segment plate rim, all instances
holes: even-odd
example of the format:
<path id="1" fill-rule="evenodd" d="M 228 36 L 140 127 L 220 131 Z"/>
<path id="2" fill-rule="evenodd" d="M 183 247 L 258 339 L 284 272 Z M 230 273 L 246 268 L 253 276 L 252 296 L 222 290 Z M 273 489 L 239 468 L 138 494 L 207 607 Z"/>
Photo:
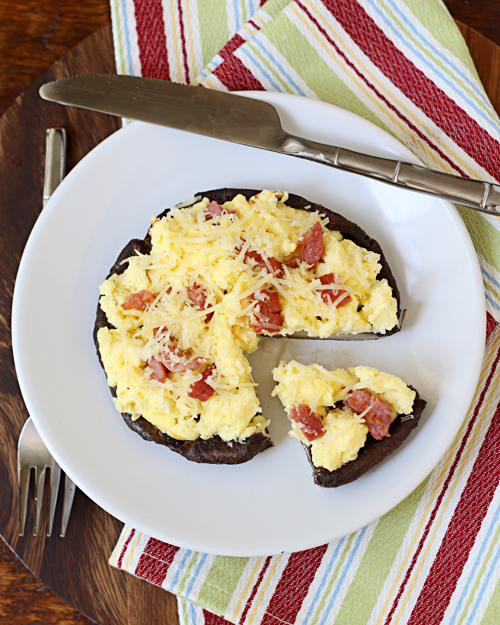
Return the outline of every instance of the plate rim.
<path id="1" fill-rule="evenodd" d="M 331 104 L 317 100 L 310 100 L 297 95 L 266 92 L 244 92 L 240 95 L 257 98 L 277 103 L 286 99 L 297 99 L 306 100 L 314 106 L 333 108 L 360 124 L 383 134 L 395 149 L 404 153 L 414 162 L 420 162 L 404 145 L 391 135 L 371 122 L 351 112 Z M 16 280 L 13 299 L 12 320 L 12 337 L 15 367 L 18 374 L 22 394 L 28 408 L 34 404 L 30 396 L 29 386 L 23 378 L 22 365 L 19 360 L 20 356 L 18 320 L 18 307 L 20 303 L 20 283 Z M 474 267 L 477 275 L 475 287 L 484 294 L 481 275 L 476 253 L 465 225 L 458 212 L 450 202 L 442 200 L 447 206 L 443 206 L 443 210 L 448 210 L 449 215 L 461 232 L 461 237 L 466 244 L 468 255 L 475 260 Z M 34 227 L 26 245 L 19 267 L 18 276 L 23 277 L 24 265 L 28 262 L 31 249 L 35 244 L 38 233 L 44 226 L 45 221 L 51 217 L 51 207 L 56 205 L 56 202 L 50 202 L 41 214 Z M 270 555 L 268 551 L 264 553 L 258 549 L 254 551 L 222 553 L 220 549 L 213 550 L 207 549 L 206 544 L 194 545 L 178 539 L 163 537 L 159 540 L 167 540 L 180 547 L 220 555 L 241 556 L 245 557 L 252 556 Z M 396 506 L 418 486 L 425 479 L 425 475 L 409 490 L 381 514 L 377 513 L 369 520 L 364 519 L 357 527 L 348 533 L 354 532 L 384 515 Z M 97 150 L 105 143 L 111 140 L 120 141 L 116 137 L 123 137 L 129 127 L 125 127 L 105 140 L 84 157 L 55 192 L 53 197 L 58 198 L 60 194 L 59 190 L 69 178 L 82 162 L 87 162 L 88 157 Z M 141 527 L 137 520 L 125 519 L 122 511 L 115 511 L 113 506 L 103 506 L 101 502 L 97 503 L 111 514 L 142 531 L 150 533 L 150 529 Z M 58 459 L 57 449 L 52 446 L 50 436 L 47 435 L 44 423 L 35 410 L 32 416 L 43 437 L 47 439 L 47 443 L 51 452 Z M 72 475 L 70 470 L 69 475 L 89 497 L 93 498 L 86 488 L 81 488 L 79 482 L 79 476 Z M 483 340 L 477 373 L 476 384 L 481 370 L 482 354 L 484 350 L 484 340 Z M 307 546 L 302 545 L 293 551 L 310 548 L 322 543 L 313 542 Z M 486 315 L 483 314 L 484 322 L 482 334 L 486 333 Z M 466 416 L 466 411 L 463 418 L 457 425 L 457 433 Z M 329 540 L 334 540 L 346 535 L 345 533 Z M 486 310 L 483 297 L 483 312 Z M 438 458 L 430 470 L 439 462 Z M 280 553 L 284 550 L 280 549 L 274 553 Z M 446 448 L 440 458 L 447 452 Z M 470 401 L 474 397 L 471 393 Z M 453 439 L 451 438 L 449 448 Z"/>

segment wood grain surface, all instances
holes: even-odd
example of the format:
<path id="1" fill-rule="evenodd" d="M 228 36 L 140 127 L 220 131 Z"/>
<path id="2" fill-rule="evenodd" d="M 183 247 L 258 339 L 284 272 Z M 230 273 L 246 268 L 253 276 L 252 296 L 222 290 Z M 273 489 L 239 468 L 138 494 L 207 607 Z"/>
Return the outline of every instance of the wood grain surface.
<path id="1" fill-rule="evenodd" d="M 3 504 L 0 508 L 0 533 L 23 562 L 50 588 L 85 615 L 104 625 L 174 624 L 178 622 L 175 598 L 161 589 L 110 567 L 107 562 L 121 530 L 122 524 L 97 506 L 78 490 L 76 495 L 66 537 L 62 539 L 55 535 L 48 540 L 42 532 L 35 539 L 28 530 L 23 538 L 18 537 L 16 483 L 16 443 L 27 414 L 16 381 L 10 343 L 10 309 L 15 276 L 23 248 L 41 208 L 45 131 L 47 127 L 65 127 L 69 133 L 68 164 L 69 170 L 97 144 L 121 126 L 117 118 L 43 101 L 38 97 L 38 87 L 45 82 L 76 73 L 114 71 L 111 31 L 109 26 L 88 38 L 50 67 L 29 86 L 0 119 L 0 223 L 0 260 L 2 283 L 0 298 L 0 362 L 2 366 L 0 381 L 0 481 Z M 39 619 L 44 611 L 38 600 L 41 594 L 21 600 L 26 577 L 24 573 L 21 583 L 11 584 L 18 596 L 3 594 L 8 601 L 0 604 L 0 621 L 11 624 L 27 623 L 28 613 Z M 84 622 L 78 614 L 62 617 L 69 609 L 59 601 L 53 608 L 52 621 L 44 613 L 42 623 L 72 622 L 66 618 L 77 618 L 76 622 Z M 26 527 L 33 527 L 33 510 L 31 506 Z M 55 524 L 59 526 L 61 513 L 59 503 Z M 46 527 L 47 519 L 42 516 L 42 527 Z"/>
<path id="2" fill-rule="evenodd" d="M 88 36 L 111 23 L 109 0 L 1 0 L 0 5 L 0 115 L 4 113 L 17 96 L 48 67 Z"/>
<path id="3" fill-rule="evenodd" d="M 46 102 L 41 110 L 36 96 L 39 85 L 53 78 L 78 72 L 114 71 L 108 0 L 25 0 L 21 3 L 3 0 L 0 6 L 0 115 L 12 104 L 0 121 L 0 255 L 2 286 L 0 310 L 0 479 L 3 484 L 15 484 L 15 448 L 19 432 L 27 414 L 15 379 L 10 344 L 10 303 L 15 274 L 21 251 L 40 209 L 43 168 L 44 131 L 48 126 L 64 126 L 70 130 L 69 165 L 74 166 L 90 149 L 118 127 L 117 120 L 106 116 L 63 108 Z M 77 625 L 99 622 L 103 625 L 176 625 L 177 620 L 175 599 L 166 592 L 108 566 L 107 559 L 119 534 L 121 524 L 98 508 L 79 491 L 76 497 L 67 538 L 18 538 L 16 525 L 16 494 L 2 486 L 2 504 L 0 508 L 0 533 L 45 584 L 41 583 L 19 560 L 5 543 L 0 540 L 0 622 L 12 625 L 42 624 Z M 444 0 L 465 36 L 485 88 L 496 108 L 500 112 L 500 49 L 492 41 L 500 45 L 500 4 L 495 0 Z M 96 538 L 90 544 L 81 537 L 90 535 Z M 48 586 L 66 599 L 76 610 L 57 596 Z M 60 524 L 60 501 L 55 524 Z M 82 42 L 83 38 L 93 33 L 93 37 Z"/>
<path id="4" fill-rule="evenodd" d="M 2 115 L 19 94 L 48 67 L 88 36 L 111 23 L 109 0 L 1 0 L 0 5 L 0 115 Z M 460 22 L 475 30 L 496 44 L 500 46 L 500 2 L 496 0 L 443 0 L 452 16 Z"/>

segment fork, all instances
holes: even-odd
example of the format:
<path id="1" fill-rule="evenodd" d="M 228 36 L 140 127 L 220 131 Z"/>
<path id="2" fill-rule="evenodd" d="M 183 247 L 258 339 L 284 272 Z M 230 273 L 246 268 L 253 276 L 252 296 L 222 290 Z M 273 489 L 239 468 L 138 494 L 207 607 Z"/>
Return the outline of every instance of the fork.
<path id="1" fill-rule="evenodd" d="M 61 471 L 60 467 L 50 453 L 38 432 L 30 416 L 20 434 L 18 445 L 18 473 L 19 495 L 19 535 L 24 536 L 31 468 L 34 469 L 34 474 L 36 489 L 35 500 L 36 506 L 34 530 L 33 535 L 37 537 L 40 521 L 46 474 L 46 470 L 50 468 L 50 493 L 49 516 L 47 536 L 51 537 L 60 481 Z M 70 478 L 65 474 L 65 487 L 60 537 L 64 537 L 66 532 L 76 487 Z"/>
<path id="2" fill-rule="evenodd" d="M 49 519 L 47 536 L 51 537 L 60 481 L 61 469 L 49 452 L 38 432 L 30 416 L 21 431 L 18 446 L 18 474 L 19 496 L 19 536 L 24 535 L 31 468 L 34 469 L 36 492 L 35 498 L 36 506 L 34 532 L 34 537 L 38 534 L 47 467 L 50 471 L 50 498 Z M 65 173 L 66 149 L 66 131 L 61 128 L 49 128 L 46 132 L 46 149 L 45 168 L 42 199 L 44 207 L 63 178 Z M 61 537 L 65 536 L 71 510 L 76 486 L 66 474 L 61 531 Z"/>

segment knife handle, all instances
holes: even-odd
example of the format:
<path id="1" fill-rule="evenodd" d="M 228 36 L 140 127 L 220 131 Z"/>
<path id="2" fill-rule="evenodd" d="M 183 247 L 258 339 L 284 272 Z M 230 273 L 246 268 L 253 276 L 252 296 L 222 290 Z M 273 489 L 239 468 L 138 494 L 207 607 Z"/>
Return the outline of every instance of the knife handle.
<path id="1" fill-rule="evenodd" d="M 57 187 L 65 176 L 66 152 L 66 131 L 62 128 L 49 128 L 46 132 L 46 144 L 45 167 L 43 190 L 43 207 L 44 207 Z"/>
<path id="2" fill-rule="evenodd" d="M 478 180 L 465 178 L 429 169 L 415 164 L 363 154 L 335 146 L 331 146 L 288 135 L 282 145 L 283 153 L 303 158 L 372 178 L 399 187 L 431 195 L 457 203 L 487 214 L 500 216 L 500 185 Z"/>

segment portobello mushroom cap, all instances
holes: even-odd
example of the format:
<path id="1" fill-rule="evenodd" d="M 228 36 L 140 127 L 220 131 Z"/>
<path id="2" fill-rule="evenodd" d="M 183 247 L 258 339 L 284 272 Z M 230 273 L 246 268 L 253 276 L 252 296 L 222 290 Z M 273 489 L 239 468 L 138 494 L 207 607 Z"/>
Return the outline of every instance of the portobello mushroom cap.
<path id="1" fill-rule="evenodd" d="M 267 432 L 254 434 L 243 442 L 231 441 L 227 442 L 216 436 L 209 439 L 198 439 L 191 441 L 177 440 L 162 432 L 155 426 L 142 417 L 134 421 L 129 413 L 121 413 L 125 423 L 145 440 L 165 445 L 189 460 L 201 463 L 220 464 L 238 464 L 246 462 L 259 453 L 274 445 Z M 286 204 L 291 207 L 323 214 L 329 219 L 327 229 L 339 231 L 344 237 L 363 247 L 380 255 L 381 272 L 377 275 L 379 279 L 387 279 L 397 303 L 397 317 L 401 320 L 400 295 L 394 277 L 378 243 L 364 232 L 359 226 L 336 213 L 318 204 L 312 203 L 297 195 L 290 194 Z M 151 239 L 149 233 L 142 239 L 133 239 L 124 248 L 111 268 L 107 277 L 124 272 L 128 265 L 126 259 L 134 256 L 137 252 L 148 255 L 151 250 Z M 258 190 L 226 188 L 197 193 L 190 204 L 182 205 L 186 208 L 193 205 L 205 197 L 221 205 L 240 194 L 244 195 L 247 200 L 261 191 Z M 100 327 L 115 328 L 108 321 L 105 313 L 98 303 L 93 336 L 100 364 L 104 368 L 100 353 L 97 334 Z M 400 330 L 400 324 L 382 336 L 388 336 Z M 157 217 L 163 218 L 171 209 L 167 209 Z M 115 389 L 111 386 L 110 391 L 115 396 Z"/>
<path id="2" fill-rule="evenodd" d="M 360 449 L 357 458 L 344 464 L 338 469 L 331 471 L 322 467 L 317 467 L 313 464 L 311 449 L 303 443 L 308 459 L 313 469 L 313 478 L 316 485 L 329 488 L 342 486 L 356 480 L 391 454 L 402 444 L 417 425 L 427 402 L 419 397 L 418 391 L 413 406 L 413 413 L 403 418 L 399 414 L 389 427 L 390 437 L 385 437 L 381 440 L 377 440 L 368 434 L 365 445 Z M 416 389 L 410 386 L 412 390 Z"/>

